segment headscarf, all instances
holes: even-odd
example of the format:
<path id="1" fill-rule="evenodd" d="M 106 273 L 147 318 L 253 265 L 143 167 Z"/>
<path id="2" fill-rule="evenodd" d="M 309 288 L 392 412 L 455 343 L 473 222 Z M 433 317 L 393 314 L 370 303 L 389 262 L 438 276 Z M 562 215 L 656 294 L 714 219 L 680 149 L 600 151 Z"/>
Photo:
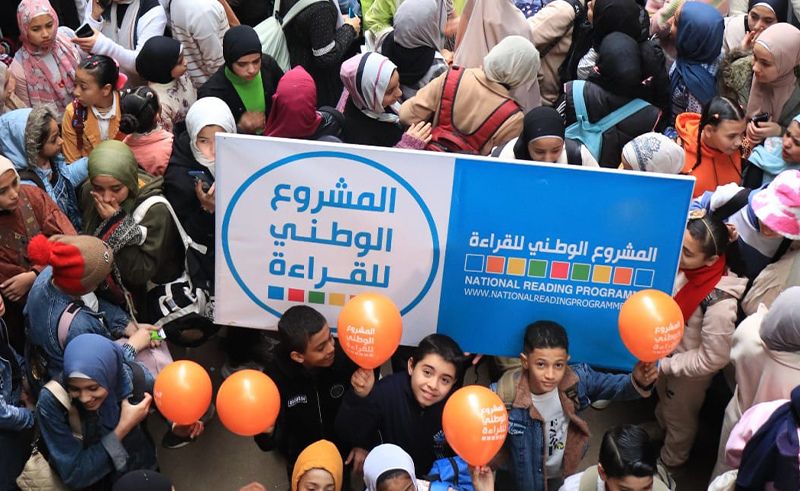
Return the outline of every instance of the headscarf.
<path id="1" fill-rule="evenodd" d="M 344 86 L 353 104 L 364 114 L 379 121 L 390 122 L 397 122 L 399 119 L 396 113 L 388 113 L 381 104 L 393 74 L 397 69 L 396 65 L 383 55 L 372 52 L 362 54 L 359 54 L 349 59 L 342 64 L 340 76 Z"/>
<path id="2" fill-rule="evenodd" d="M 73 97 L 75 73 L 79 62 L 78 49 L 66 36 L 58 31 L 59 18 L 48 0 L 22 0 L 17 10 L 17 22 L 19 26 L 22 48 L 17 51 L 15 58 L 22 66 L 25 73 L 28 95 L 31 106 L 49 102 L 55 104 L 62 113 Z M 49 48 L 45 49 L 34 47 L 28 39 L 28 28 L 32 20 L 41 15 L 50 15 L 53 20 L 53 39 Z M 52 53 L 61 77 L 55 77 L 50 74 L 50 70 L 41 58 Z"/>
<path id="3" fill-rule="evenodd" d="M 0 116 L 0 153 L 10 159 L 16 168 L 21 169 L 27 168 L 27 153 L 25 141 L 25 130 L 28 118 L 33 110 L 29 108 L 15 109 Z"/>
<path id="4" fill-rule="evenodd" d="M 532 160 L 528 148 L 529 143 L 539 138 L 546 137 L 556 137 L 564 139 L 565 131 L 563 120 L 555 108 L 544 106 L 540 106 L 529 111 L 524 117 L 522 132 L 514 146 L 514 154 L 516 159 L 523 160 Z"/>
<path id="5" fill-rule="evenodd" d="M 113 484 L 112 491 L 172 491 L 173 485 L 169 478 L 158 472 L 147 470 L 136 470 L 127 473 Z"/>
<path id="6" fill-rule="evenodd" d="M 638 41 L 642 36 L 643 29 L 640 18 L 642 8 L 633 0 L 596 0 L 593 9 L 593 19 L 592 40 L 594 49 L 598 50 L 605 37 L 612 32 L 621 32 Z"/>
<path id="7" fill-rule="evenodd" d="M 757 6 L 763 6 L 769 8 L 775 15 L 778 23 L 783 23 L 787 22 L 789 1 L 787 0 L 749 0 L 748 5 L 748 12 Z"/>
<path id="8" fill-rule="evenodd" d="M 341 491 L 343 483 L 343 463 L 339 452 L 337 448 L 332 442 L 325 440 L 319 440 L 305 448 L 296 459 L 291 478 L 291 491 L 297 491 L 300 480 L 305 473 L 313 469 L 321 469 L 330 473 L 333 478 L 335 487 L 335 491 Z"/>
<path id="9" fill-rule="evenodd" d="M 235 62 L 242 57 L 252 54 L 262 52 L 262 47 L 257 33 L 252 27 L 245 25 L 240 25 L 231 28 L 224 33 L 223 40 L 223 55 L 226 67 L 232 69 Z"/>
<path id="10" fill-rule="evenodd" d="M 275 93 L 272 97 L 272 104 L 269 116 L 267 120 L 264 135 L 289 138 L 305 138 L 314 134 L 321 121 L 321 117 L 316 110 L 316 86 L 313 79 L 302 66 L 297 66 L 287 72 L 279 81 Z"/>
<path id="11" fill-rule="evenodd" d="M 366 486 L 366 491 L 377 491 L 377 482 L 381 475 L 388 471 L 397 470 L 404 470 L 409 474 L 416 490 L 417 486 L 414 463 L 408 453 L 398 446 L 393 444 L 382 444 L 372 449 L 367 456 L 364 462 L 364 479 Z"/>
<path id="12" fill-rule="evenodd" d="M 108 432 L 113 431 L 119 421 L 121 403 L 130 393 L 130 384 L 126 383 L 125 373 L 123 368 L 124 356 L 121 348 L 111 340 L 103 336 L 95 334 L 81 334 L 68 343 L 64 351 L 63 375 L 65 381 L 70 378 L 90 379 L 95 381 L 109 393 L 97 411 L 101 425 Z"/>
<path id="13" fill-rule="evenodd" d="M 98 176 L 110 176 L 122 183 L 128 190 L 128 197 L 120 204 L 120 208 L 129 214 L 133 211 L 137 196 L 142 185 L 138 175 L 138 164 L 134 155 L 126 144 L 117 140 L 108 140 L 102 142 L 93 149 L 89 156 L 88 167 L 88 179 L 90 180 Z M 83 220 L 85 225 L 84 230 L 91 232 L 97 229 L 102 220 L 93 206 L 84 206 Z"/>
<path id="14" fill-rule="evenodd" d="M 398 6 L 394 16 L 394 41 L 402 47 L 407 48 L 429 47 L 438 50 L 442 48 L 442 39 L 447 20 L 447 8 L 445 0 L 405 0 Z"/>
<path id="15" fill-rule="evenodd" d="M 794 72 L 795 67 L 800 65 L 800 29 L 788 23 L 776 23 L 764 30 L 756 39 L 756 43 L 764 47 L 773 55 L 779 76 L 776 80 L 768 84 L 759 83 L 757 77 L 753 77 L 747 108 L 747 115 L 751 117 L 764 112 L 769 113 L 771 121 L 778 121 L 787 102 L 797 86 L 798 80 Z"/>
<path id="16" fill-rule="evenodd" d="M 513 35 L 507 37 L 495 46 L 491 50 L 485 57 L 483 63 L 483 69 L 488 79 L 506 86 L 512 89 L 526 84 L 537 76 L 540 65 L 540 56 L 538 51 L 531 41 L 521 36 Z"/>
<path id="17" fill-rule="evenodd" d="M 148 81 L 163 84 L 167 84 L 173 80 L 171 72 L 177 64 L 182 52 L 182 46 L 180 42 L 172 38 L 164 36 L 155 36 L 148 39 L 142 47 L 136 58 L 136 69 L 139 75 Z"/>
<path id="18" fill-rule="evenodd" d="M 627 97 L 636 96 L 641 90 L 644 77 L 642 71 L 640 50 L 638 42 L 633 38 L 621 32 L 612 32 L 605 37 L 598 50 L 597 72 L 590 75 L 589 80 L 611 93 Z"/>
<path id="19" fill-rule="evenodd" d="M 230 133 L 236 133 L 236 122 L 229 108 L 225 102 L 218 98 L 214 97 L 205 97 L 197 100 L 190 108 L 185 120 L 189 136 L 192 153 L 196 161 L 201 165 L 208 168 L 213 176 L 215 173 L 215 160 L 207 158 L 197 146 L 196 140 L 199 133 L 205 126 L 216 125 L 222 127 L 225 132 Z"/>
<path id="20" fill-rule="evenodd" d="M 19 177 L 16 169 L 13 163 L 7 158 L 1 155 L 0 156 L 0 176 L 10 170 L 13 171 L 16 176 Z"/>
<path id="21" fill-rule="evenodd" d="M 402 46 L 395 41 L 395 37 L 396 31 L 392 31 L 386 35 L 381 45 L 380 52 L 396 65 L 401 85 L 410 86 L 415 84 L 430 71 L 432 65 L 436 54 L 436 49 L 425 46 L 421 46 L 414 48 L 407 48 Z"/>
<path id="22" fill-rule="evenodd" d="M 648 132 L 635 138 L 623 147 L 622 154 L 625 160 L 635 171 L 654 172 L 668 174 L 679 174 L 684 167 L 685 153 L 682 147 L 671 139 L 660 133 Z"/>
<path id="23" fill-rule="evenodd" d="M 716 77 L 701 65 L 714 63 L 719 57 L 721 52 L 724 33 L 724 20 L 718 11 L 710 5 L 699 2 L 688 2 L 683 5 L 678 22 L 676 44 L 677 55 L 674 72 L 671 78 L 671 86 L 673 93 L 682 81 L 695 98 L 702 104 L 706 104 L 716 93 Z"/>
<path id="24" fill-rule="evenodd" d="M 772 351 L 787 352 L 800 352 L 800 286 L 794 286 L 783 291 L 776 299 L 763 319 L 760 328 L 760 336 L 765 345 Z"/>

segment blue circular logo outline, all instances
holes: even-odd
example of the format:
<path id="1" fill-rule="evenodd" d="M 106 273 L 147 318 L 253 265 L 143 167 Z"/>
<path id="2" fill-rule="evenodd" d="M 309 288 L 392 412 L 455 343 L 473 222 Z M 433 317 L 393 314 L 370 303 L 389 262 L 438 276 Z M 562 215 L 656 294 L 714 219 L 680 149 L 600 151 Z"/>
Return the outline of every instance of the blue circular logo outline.
<path id="1" fill-rule="evenodd" d="M 398 174 L 384 165 L 367 158 L 358 155 L 334 151 L 315 151 L 291 155 L 274 162 L 259 170 L 242 183 L 234 193 L 224 215 L 221 230 L 222 234 L 221 243 L 226 263 L 235 281 L 248 297 L 258 306 L 277 317 L 281 317 L 281 313 L 261 301 L 246 284 L 239 274 L 233 262 L 229 244 L 228 235 L 231 218 L 237 203 L 251 185 L 266 174 L 280 167 L 300 160 L 325 157 L 349 160 L 368 165 L 387 175 L 400 183 L 415 200 L 422 211 L 431 232 L 433 245 L 433 254 L 431 271 L 421 291 L 408 305 L 401 310 L 401 315 L 408 313 L 422 300 L 431 287 L 438 270 L 440 255 L 440 250 L 438 234 L 435 222 L 427 206 L 415 189 L 403 178 Z"/>

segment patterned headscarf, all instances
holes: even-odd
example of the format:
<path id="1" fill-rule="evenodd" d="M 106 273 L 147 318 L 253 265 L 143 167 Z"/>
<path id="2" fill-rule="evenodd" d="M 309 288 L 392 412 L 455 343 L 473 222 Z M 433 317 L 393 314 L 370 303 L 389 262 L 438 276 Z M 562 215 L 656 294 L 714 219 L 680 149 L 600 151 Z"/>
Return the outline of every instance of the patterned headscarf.
<path id="1" fill-rule="evenodd" d="M 395 122 L 399 120 L 397 114 L 386 112 L 382 104 L 383 99 L 392 77 L 397 68 L 395 64 L 383 55 L 372 52 L 359 54 L 344 62 L 341 67 L 340 76 L 344 86 L 348 93 L 354 105 L 366 115 L 377 120 L 387 122 Z"/>

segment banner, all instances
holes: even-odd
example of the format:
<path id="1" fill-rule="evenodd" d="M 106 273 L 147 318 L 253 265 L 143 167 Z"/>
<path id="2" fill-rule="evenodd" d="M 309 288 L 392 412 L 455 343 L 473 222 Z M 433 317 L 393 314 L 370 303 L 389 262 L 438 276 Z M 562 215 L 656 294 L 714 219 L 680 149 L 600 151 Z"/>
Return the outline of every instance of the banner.
<path id="1" fill-rule="evenodd" d="M 282 312 L 294 305 L 308 304 L 320 311 L 334 328 L 340 308 L 354 295 L 372 290 L 391 297 L 403 314 L 403 344 L 414 345 L 432 331 L 452 335 L 466 351 L 511 356 L 520 354 L 525 326 L 538 319 L 556 320 L 568 329 L 572 359 L 613 368 L 630 368 L 634 360 L 620 341 L 616 324 L 620 306 L 630 294 L 648 287 L 671 293 L 694 179 L 569 166 L 500 161 L 481 157 L 236 135 L 217 135 L 217 186 L 216 321 L 221 324 L 274 329 Z"/>

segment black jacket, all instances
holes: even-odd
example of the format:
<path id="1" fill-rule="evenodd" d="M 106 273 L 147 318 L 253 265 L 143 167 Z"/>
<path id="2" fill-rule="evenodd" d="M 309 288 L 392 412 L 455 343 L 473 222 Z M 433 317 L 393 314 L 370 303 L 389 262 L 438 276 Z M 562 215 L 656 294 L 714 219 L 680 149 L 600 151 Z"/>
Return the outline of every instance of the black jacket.
<path id="1" fill-rule="evenodd" d="M 348 99 L 344 112 L 344 125 L 341 136 L 341 140 L 346 143 L 380 146 L 385 147 L 393 147 L 400 141 L 404 132 L 402 128 L 396 123 L 379 121 L 366 115 L 353 105 L 352 101 Z"/>
<path id="2" fill-rule="evenodd" d="M 371 449 L 377 442 L 397 444 L 413 458 L 417 476 L 422 477 L 428 473 L 436 459 L 454 455 L 446 445 L 442 428 L 442 415 L 446 399 L 426 408 L 420 407 L 413 394 L 408 373 L 403 371 L 379 380 L 367 398 L 360 398 L 352 392 L 347 392 L 336 420 L 336 433 L 352 446 Z"/>
<path id="3" fill-rule="evenodd" d="M 264 369 L 268 376 L 277 384 L 281 397 L 281 408 L 273 435 L 261 434 L 254 437 L 255 441 L 262 450 L 269 451 L 277 448 L 287 458 L 287 466 L 291 469 L 300 452 L 307 446 L 321 439 L 327 439 L 335 443 L 344 458 L 350 449 L 342 439 L 336 438 L 334 423 L 345 394 L 350 391 L 352 375 L 358 367 L 350 361 L 337 343 L 335 359 L 332 367 L 310 371 L 299 364 L 289 359 L 287 355 L 279 356 Z"/>
<path id="4" fill-rule="evenodd" d="M 224 101 L 230 109 L 237 123 L 246 111 L 244 104 L 232 84 L 225 75 L 225 64 L 216 73 L 209 78 L 206 82 L 198 91 L 198 98 L 209 97 L 217 97 Z M 272 97 L 276 90 L 279 79 L 283 76 L 283 72 L 272 57 L 262 54 L 261 71 L 262 83 L 264 88 L 265 100 L 265 115 L 268 116 L 272 102 Z"/>

